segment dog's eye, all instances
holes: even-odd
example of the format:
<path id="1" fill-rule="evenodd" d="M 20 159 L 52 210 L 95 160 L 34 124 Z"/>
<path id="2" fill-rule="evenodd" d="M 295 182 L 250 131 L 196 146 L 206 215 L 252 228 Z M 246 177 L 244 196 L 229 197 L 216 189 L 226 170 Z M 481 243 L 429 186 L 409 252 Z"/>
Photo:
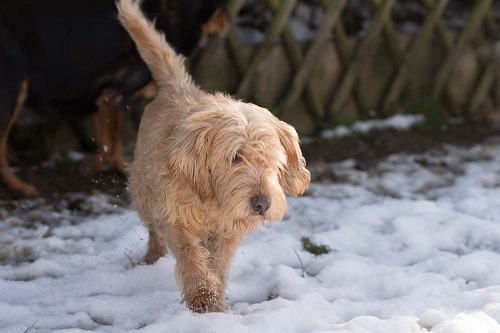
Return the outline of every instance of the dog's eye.
<path id="1" fill-rule="evenodd" d="M 237 153 L 233 156 L 232 163 L 233 164 L 237 164 L 241 162 L 242 162 L 242 158 L 240 154 L 241 153 Z"/>

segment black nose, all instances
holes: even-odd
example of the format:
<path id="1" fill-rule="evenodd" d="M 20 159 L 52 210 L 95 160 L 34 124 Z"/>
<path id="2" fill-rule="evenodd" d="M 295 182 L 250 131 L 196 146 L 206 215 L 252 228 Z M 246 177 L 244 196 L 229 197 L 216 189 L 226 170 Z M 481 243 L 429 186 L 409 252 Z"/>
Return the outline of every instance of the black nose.
<path id="1" fill-rule="evenodd" d="M 259 215 L 263 215 L 269 208 L 271 204 L 271 199 L 269 196 L 263 195 L 259 195 L 252 197 L 250 201 L 253 209 Z"/>

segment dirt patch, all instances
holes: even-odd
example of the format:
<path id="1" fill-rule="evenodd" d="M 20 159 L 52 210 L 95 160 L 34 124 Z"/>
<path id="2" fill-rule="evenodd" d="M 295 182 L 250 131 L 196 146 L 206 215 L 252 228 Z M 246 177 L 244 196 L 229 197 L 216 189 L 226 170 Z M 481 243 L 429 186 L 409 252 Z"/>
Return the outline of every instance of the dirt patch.
<path id="1" fill-rule="evenodd" d="M 356 160 L 356 164 L 362 169 L 367 169 L 376 164 L 383 158 L 396 153 L 416 154 L 448 144 L 463 146 L 467 147 L 487 142 L 500 136 L 500 126 L 489 123 L 461 123 L 449 127 L 446 131 L 429 133 L 428 131 L 418 128 L 401 131 L 393 129 L 377 130 L 364 134 L 355 134 L 346 137 L 331 139 L 316 138 L 303 145 L 303 150 L 306 160 L 311 167 L 313 180 L 317 181 L 328 180 L 335 180 L 334 176 L 324 170 L 331 170 L 322 166 L 330 162 L 352 159 Z"/>
<path id="2" fill-rule="evenodd" d="M 462 146 L 467 146 L 482 143 L 492 137 L 500 136 L 500 126 L 492 124 L 480 123 L 462 123 L 451 126 L 445 131 L 437 133 L 431 133 L 417 128 L 401 131 L 393 129 L 377 130 L 372 131 L 366 134 L 354 134 L 350 136 L 332 139 L 324 139 L 320 138 L 314 139 L 307 143 L 303 144 L 303 149 L 306 160 L 310 163 L 339 161 L 351 158 L 359 160 L 377 160 L 394 153 L 419 153 L 437 146 L 445 144 L 454 144 Z"/>

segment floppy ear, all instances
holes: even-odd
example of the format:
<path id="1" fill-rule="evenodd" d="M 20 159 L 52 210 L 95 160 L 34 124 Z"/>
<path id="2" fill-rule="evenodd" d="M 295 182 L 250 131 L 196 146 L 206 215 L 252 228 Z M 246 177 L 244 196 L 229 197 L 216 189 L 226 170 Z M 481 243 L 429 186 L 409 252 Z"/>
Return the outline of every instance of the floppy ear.
<path id="1" fill-rule="evenodd" d="M 196 114 L 187 118 L 184 124 L 179 128 L 172 145 L 171 153 L 168 159 L 168 168 L 172 177 L 181 177 L 189 185 L 193 192 L 197 194 L 201 201 L 208 199 L 212 194 L 212 189 L 210 181 L 210 172 L 207 163 L 207 159 L 210 153 L 210 140 L 207 140 L 207 136 L 210 130 L 210 122 L 202 121 L 200 115 Z"/>
<path id="2" fill-rule="evenodd" d="M 279 182 L 286 192 L 292 195 L 299 195 L 304 192 L 310 182 L 310 173 L 306 168 L 305 160 L 300 149 L 298 135 L 294 128 L 281 120 L 276 120 L 276 127 L 281 144 L 286 154 L 287 162 L 284 168 L 279 175 Z"/>

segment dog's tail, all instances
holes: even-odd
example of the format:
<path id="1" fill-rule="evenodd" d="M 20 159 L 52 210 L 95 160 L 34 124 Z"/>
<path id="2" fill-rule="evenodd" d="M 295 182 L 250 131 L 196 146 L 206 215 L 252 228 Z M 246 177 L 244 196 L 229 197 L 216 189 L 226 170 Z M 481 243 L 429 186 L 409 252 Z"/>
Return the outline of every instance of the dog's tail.
<path id="1" fill-rule="evenodd" d="M 149 68 L 154 79 L 160 89 L 171 84 L 178 86 L 184 83 L 191 84 L 192 80 L 189 74 L 185 71 L 184 62 L 184 57 L 176 53 L 166 40 L 163 34 L 157 31 L 154 26 L 145 16 L 140 8 L 140 0 L 118 0 L 116 4 L 118 11 L 118 18 L 135 43 L 142 58 Z"/>

